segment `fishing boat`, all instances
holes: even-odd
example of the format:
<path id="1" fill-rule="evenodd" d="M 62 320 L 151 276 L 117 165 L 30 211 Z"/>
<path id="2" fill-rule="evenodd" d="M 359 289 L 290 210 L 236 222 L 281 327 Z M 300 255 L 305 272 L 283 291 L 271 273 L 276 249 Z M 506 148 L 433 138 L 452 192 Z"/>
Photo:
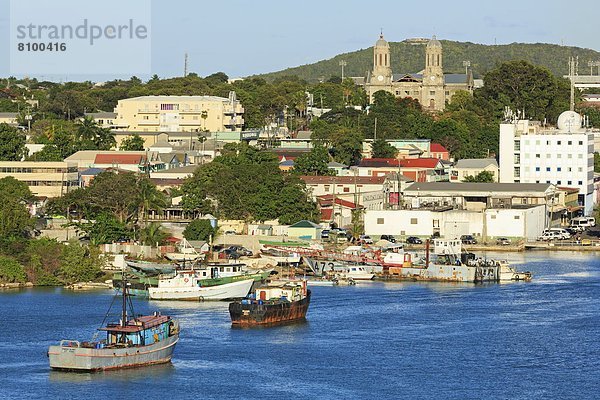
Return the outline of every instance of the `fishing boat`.
<path id="1" fill-rule="evenodd" d="M 402 252 L 393 252 L 386 254 L 383 260 L 383 265 L 387 272 L 383 277 L 390 278 L 431 281 L 472 282 L 498 282 L 502 280 L 516 280 L 526 276 L 532 277 L 529 272 L 518 272 L 506 263 L 488 259 L 476 258 L 474 254 L 463 251 L 461 239 L 448 240 L 444 239 L 433 239 L 433 251 L 430 251 L 430 241 L 426 241 L 425 254 Z"/>
<path id="2" fill-rule="evenodd" d="M 175 346 L 179 339 L 179 324 L 177 320 L 157 312 L 151 315 L 143 315 L 135 316 L 131 299 L 128 293 L 128 285 L 124 284 L 122 291 L 122 308 L 119 321 L 107 324 L 98 330 L 106 334 L 105 339 L 94 341 L 62 340 L 59 345 L 50 346 L 48 352 L 50 367 L 56 370 L 83 372 L 88 372 L 145 366 L 170 362 Z M 107 316 L 111 313 L 109 308 Z"/>
<path id="3" fill-rule="evenodd" d="M 143 273 L 149 275 L 153 275 L 164 274 L 173 272 L 177 268 L 177 264 L 169 263 L 162 263 L 146 261 L 138 260 L 126 259 L 125 261 L 127 266 L 135 270 Z"/>
<path id="4" fill-rule="evenodd" d="M 338 279 L 367 280 L 372 280 L 375 276 L 373 271 L 375 268 L 369 265 L 357 264 L 349 262 L 329 261 L 320 261 L 309 257 L 305 257 L 306 262 L 308 263 L 311 270 L 318 276 L 336 277 Z"/>
<path id="5" fill-rule="evenodd" d="M 252 277 L 246 277 L 246 279 L 236 280 L 230 277 L 229 283 L 223 280 L 229 278 L 210 278 L 206 277 L 198 270 L 179 270 L 172 275 L 159 277 L 157 287 L 150 287 L 148 290 L 150 300 L 181 300 L 194 301 L 217 300 L 227 300 L 246 297 L 250 291 L 255 281 Z"/>
<path id="6" fill-rule="evenodd" d="M 298 281 L 288 281 L 282 284 L 268 286 L 257 288 L 253 294 L 247 298 L 235 301 L 229 304 L 229 311 L 233 326 L 247 327 L 258 326 L 272 325 L 297 321 L 304 320 L 306 316 L 310 302 L 311 292 L 307 287 L 307 280 L 300 280 Z"/>
<path id="7" fill-rule="evenodd" d="M 289 250 L 267 247 L 263 247 L 260 249 L 261 253 L 261 257 L 273 260 L 275 264 L 280 266 L 297 265 L 301 262 L 301 255 L 291 250 Z"/>

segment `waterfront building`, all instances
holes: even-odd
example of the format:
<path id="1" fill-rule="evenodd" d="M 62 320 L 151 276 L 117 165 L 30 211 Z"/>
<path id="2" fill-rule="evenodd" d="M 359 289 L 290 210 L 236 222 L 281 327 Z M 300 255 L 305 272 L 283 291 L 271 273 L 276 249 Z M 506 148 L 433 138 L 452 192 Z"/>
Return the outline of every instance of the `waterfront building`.
<path id="1" fill-rule="evenodd" d="M 92 119 L 98 126 L 107 129 L 127 129 L 127 125 L 119 125 L 117 122 L 117 114 L 113 112 L 95 112 L 93 113 L 85 113 L 84 116 L 86 118 Z"/>
<path id="2" fill-rule="evenodd" d="M 365 232 L 370 235 L 381 235 L 385 234 L 428 237 L 435 234 L 448 238 L 455 238 L 468 234 L 485 239 L 503 237 L 535 239 L 547 226 L 558 226 L 561 222 L 561 216 L 566 207 L 560 204 L 559 190 L 551 184 L 493 183 L 465 183 L 458 185 L 447 182 L 413 183 L 403 191 L 399 209 L 392 210 L 367 210 L 365 214 Z"/>
<path id="3" fill-rule="evenodd" d="M 505 183 L 545 183 L 560 186 L 575 187 L 579 189 L 579 204 L 584 207 L 584 215 L 589 215 L 593 212 L 594 170 L 594 133 L 589 129 L 583 127 L 581 116 L 575 112 L 569 111 L 564 112 L 558 117 L 557 127 L 547 127 L 539 122 L 516 118 L 513 114 L 507 111 L 504 122 L 500 125 L 500 143 L 499 162 L 500 182 Z"/>
<path id="4" fill-rule="evenodd" d="M 445 147 L 438 143 L 432 143 L 430 139 L 386 139 L 387 143 L 398 151 L 396 158 L 398 159 L 411 158 L 437 158 L 443 160 L 449 160 L 450 158 L 449 152 Z M 372 158 L 372 147 L 373 139 L 367 139 L 363 141 L 362 154 L 364 158 Z"/>
<path id="5" fill-rule="evenodd" d="M 386 91 L 397 97 L 404 98 L 410 97 L 418 100 L 425 110 L 440 111 L 444 110 L 446 102 L 451 100 L 452 96 L 458 91 L 466 91 L 471 93 L 473 89 L 473 76 L 469 69 L 466 74 L 444 74 L 443 67 L 443 55 L 442 44 L 434 37 L 426 43 L 424 70 L 418 73 L 393 74 L 389 43 L 384 38 L 382 33 L 373 48 L 373 68 L 368 74 L 364 82 L 365 89 L 369 97 L 370 102 L 373 102 L 374 94 L 379 91 Z"/>
<path id="6" fill-rule="evenodd" d="M 27 184 L 28 187 L 35 196 L 52 198 L 59 197 L 76 188 L 79 187 L 79 180 L 77 164 L 70 162 L 41 162 L 19 161 L 0 161 L 0 179 L 6 177 L 10 176 Z"/>
<path id="7" fill-rule="evenodd" d="M 463 182 L 467 176 L 475 177 L 482 172 L 490 172 L 493 176 L 493 181 L 498 183 L 499 169 L 497 161 L 492 158 L 485 158 L 483 159 L 462 159 L 455 163 L 450 169 L 450 182 L 458 183 Z"/>
<path id="8" fill-rule="evenodd" d="M 235 92 L 231 92 L 228 98 L 213 96 L 143 96 L 119 100 L 114 112 L 118 115 L 115 124 L 132 132 L 228 132 L 241 131 L 244 123 L 243 115 L 244 109 L 236 97 Z"/>

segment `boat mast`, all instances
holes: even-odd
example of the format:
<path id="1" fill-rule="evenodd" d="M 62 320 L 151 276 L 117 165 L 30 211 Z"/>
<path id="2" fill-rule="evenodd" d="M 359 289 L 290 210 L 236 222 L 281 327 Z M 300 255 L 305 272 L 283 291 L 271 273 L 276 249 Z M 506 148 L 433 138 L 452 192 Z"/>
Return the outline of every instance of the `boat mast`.
<path id="1" fill-rule="evenodd" d="M 121 327 L 125 327 L 127 323 L 127 280 L 125 271 L 123 271 L 122 276 L 122 306 Z"/>

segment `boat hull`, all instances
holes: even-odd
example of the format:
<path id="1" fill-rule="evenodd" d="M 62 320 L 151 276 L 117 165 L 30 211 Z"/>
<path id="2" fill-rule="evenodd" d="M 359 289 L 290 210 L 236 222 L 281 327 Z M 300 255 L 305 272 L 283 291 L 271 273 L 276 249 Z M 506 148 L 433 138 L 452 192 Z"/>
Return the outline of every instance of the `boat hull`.
<path id="1" fill-rule="evenodd" d="M 388 271 L 388 276 L 392 278 L 401 279 L 429 281 L 466 282 L 495 282 L 499 281 L 499 266 L 480 267 L 470 266 L 464 264 L 458 265 L 436 264 L 431 263 L 428 267 L 422 266 L 389 266 Z"/>
<path id="2" fill-rule="evenodd" d="M 167 363 L 171 361 L 172 356 L 175 346 L 178 341 L 178 335 L 174 335 L 169 337 L 162 341 L 146 346 L 136 346 L 116 348 L 104 348 L 100 349 L 69 346 L 49 346 L 48 355 L 50 362 L 50 367 L 55 370 L 89 372 L 139 367 Z"/>
<path id="3" fill-rule="evenodd" d="M 165 287 L 149 288 L 149 298 L 152 300 L 181 300 L 188 301 L 225 300 L 243 298 L 247 296 L 251 289 L 255 279 L 246 279 L 246 280 L 229 283 L 221 285 L 204 287 Z"/>
<path id="4" fill-rule="evenodd" d="M 310 302 L 311 291 L 307 289 L 307 295 L 301 300 L 293 302 L 277 302 L 273 304 L 265 303 L 261 304 L 257 301 L 246 303 L 239 301 L 232 302 L 229 306 L 229 311 L 233 326 L 245 327 L 273 325 L 305 320 Z"/>

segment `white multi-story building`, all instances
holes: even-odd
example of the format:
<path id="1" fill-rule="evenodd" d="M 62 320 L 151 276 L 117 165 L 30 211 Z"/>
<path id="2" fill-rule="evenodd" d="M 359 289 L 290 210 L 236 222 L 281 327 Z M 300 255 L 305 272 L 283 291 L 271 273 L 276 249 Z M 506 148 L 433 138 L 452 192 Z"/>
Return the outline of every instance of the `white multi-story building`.
<path id="1" fill-rule="evenodd" d="M 594 140 L 593 132 L 582 125 L 582 116 L 572 111 L 566 111 L 559 116 L 556 128 L 543 127 L 539 122 L 520 119 L 513 119 L 500 125 L 499 167 L 501 183 L 519 182 L 524 183 L 549 183 L 557 186 L 577 188 L 579 192 L 578 201 L 584 208 L 585 215 L 589 215 L 593 210 L 593 162 Z"/>

